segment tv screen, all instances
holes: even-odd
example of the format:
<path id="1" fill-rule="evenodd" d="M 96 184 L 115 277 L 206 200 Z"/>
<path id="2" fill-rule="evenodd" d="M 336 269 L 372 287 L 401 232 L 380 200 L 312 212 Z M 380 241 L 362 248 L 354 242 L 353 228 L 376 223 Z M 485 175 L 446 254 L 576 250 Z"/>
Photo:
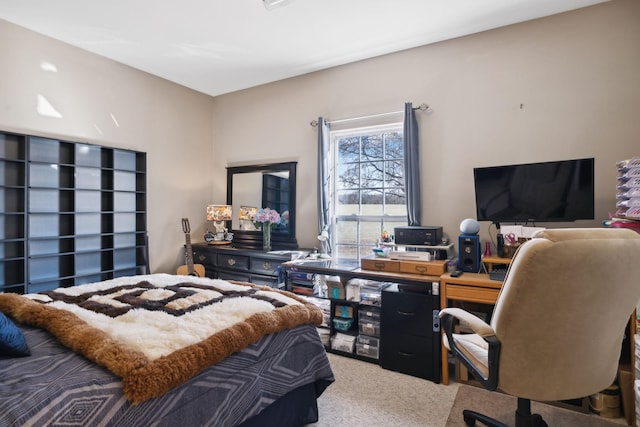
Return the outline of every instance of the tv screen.
<path id="1" fill-rule="evenodd" d="M 474 179 L 477 217 L 477 221 L 507 222 L 522 223 L 574 221 L 580 219 L 594 219 L 594 158 L 488 167 L 474 168 Z"/>

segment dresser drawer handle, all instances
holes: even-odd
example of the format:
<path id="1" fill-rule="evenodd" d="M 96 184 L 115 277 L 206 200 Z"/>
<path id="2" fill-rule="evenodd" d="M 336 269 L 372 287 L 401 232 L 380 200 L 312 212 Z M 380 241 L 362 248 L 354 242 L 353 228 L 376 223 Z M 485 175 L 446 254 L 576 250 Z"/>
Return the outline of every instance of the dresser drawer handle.
<path id="1" fill-rule="evenodd" d="M 268 270 L 272 269 L 271 268 L 271 264 L 268 262 L 264 262 L 262 265 L 263 269 Z"/>
<path id="2" fill-rule="evenodd" d="M 206 256 L 202 255 L 199 255 L 198 259 L 200 260 L 198 261 L 202 261 L 201 262 L 206 260 Z"/>
<path id="3" fill-rule="evenodd" d="M 236 264 L 236 260 L 232 258 L 229 258 L 227 261 L 228 265 L 233 266 Z"/>
<path id="4" fill-rule="evenodd" d="M 398 314 L 405 316 L 415 316 L 416 314 L 417 313 L 411 312 L 409 312 L 397 311 Z"/>

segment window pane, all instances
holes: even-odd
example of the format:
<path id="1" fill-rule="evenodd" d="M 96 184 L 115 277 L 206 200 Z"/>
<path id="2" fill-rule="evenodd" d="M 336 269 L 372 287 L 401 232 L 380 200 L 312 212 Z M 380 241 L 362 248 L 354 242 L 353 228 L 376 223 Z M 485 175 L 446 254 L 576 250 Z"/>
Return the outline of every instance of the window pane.
<path id="1" fill-rule="evenodd" d="M 359 161 L 360 143 L 359 137 L 356 136 L 352 137 L 348 137 L 340 138 L 337 143 L 337 162 L 340 163 L 355 162 Z"/>
<path id="2" fill-rule="evenodd" d="M 359 214 L 359 191 L 338 191 L 337 194 L 336 215 L 349 215 L 353 214 L 355 215 Z"/>
<path id="3" fill-rule="evenodd" d="M 364 135 L 362 138 L 362 156 L 361 161 L 383 159 L 383 143 L 382 134 L 373 134 L 369 135 Z"/>
<path id="4" fill-rule="evenodd" d="M 397 160 L 385 162 L 385 172 L 386 184 L 385 182 L 387 188 L 404 188 L 405 184 L 404 177 L 404 160 Z"/>
<path id="5" fill-rule="evenodd" d="M 336 189 L 343 189 L 358 188 L 360 184 L 359 178 L 360 172 L 359 174 L 360 164 L 358 163 L 351 163 L 347 164 L 341 164 L 337 166 L 338 174 L 336 182 Z"/>
<path id="6" fill-rule="evenodd" d="M 383 181 L 384 177 L 383 173 L 384 169 L 384 162 L 380 161 L 376 162 L 371 162 L 363 163 L 361 167 L 361 188 L 383 188 Z"/>
<path id="7" fill-rule="evenodd" d="M 374 244 L 370 244 L 366 245 L 363 245 L 359 247 L 359 257 L 357 258 L 360 258 L 373 255 L 373 249 L 377 246 Z"/>
<path id="8" fill-rule="evenodd" d="M 336 231 L 339 238 L 338 243 L 357 243 L 357 221 L 350 221 L 338 220 L 336 227 Z"/>
<path id="9" fill-rule="evenodd" d="M 361 222 L 360 231 L 360 243 L 363 245 L 369 245 L 371 249 L 375 246 L 383 231 L 380 222 Z"/>
<path id="10" fill-rule="evenodd" d="M 386 133 L 385 146 L 385 159 L 389 160 L 392 159 L 400 159 L 404 158 L 404 144 L 403 135 L 396 132 Z"/>
<path id="11" fill-rule="evenodd" d="M 364 190 L 360 193 L 362 194 L 361 205 L 361 214 L 364 215 L 378 215 L 378 216 L 383 214 L 383 201 L 382 192 L 379 190 Z"/>
<path id="12" fill-rule="evenodd" d="M 346 259 L 358 259 L 358 250 L 357 246 L 348 245 L 337 245 L 335 249 L 336 249 L 336 254 L 337 258 Z"/>
<path id="13" fill-rule="evenodd" d="M 404 189 L 397 189 L 395 190 L 388 190 L 385 194 L 385 199 L 384 214 L 388 215 L 397 216 L 407 216 L 406 197 Z"/>

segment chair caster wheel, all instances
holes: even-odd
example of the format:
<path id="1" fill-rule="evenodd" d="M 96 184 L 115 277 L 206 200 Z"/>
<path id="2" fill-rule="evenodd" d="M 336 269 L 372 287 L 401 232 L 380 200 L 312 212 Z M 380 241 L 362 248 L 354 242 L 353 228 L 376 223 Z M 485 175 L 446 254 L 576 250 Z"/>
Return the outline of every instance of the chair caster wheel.
<path id="1" fill-rule="evenodd" d="M 471 427 L 474 426 L 475 426 L 476 421 L 473 417 L 465 415 L 463 415 L 463 419 L 466 425 Z"/>
<path id="2" fill-rule="evenodd" d="M 533 414 L 532 418 L 533 424 L 536 427 L 548 427 L 548 425 L 543 419 L 541 415 L 537 414 Z"/>

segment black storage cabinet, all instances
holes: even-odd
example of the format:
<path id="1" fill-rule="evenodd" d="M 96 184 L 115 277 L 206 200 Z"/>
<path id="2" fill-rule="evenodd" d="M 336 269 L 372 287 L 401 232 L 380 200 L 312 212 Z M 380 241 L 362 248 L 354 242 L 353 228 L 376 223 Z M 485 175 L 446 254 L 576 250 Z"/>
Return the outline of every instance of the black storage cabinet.
<path id="1" fill-rule="evenodd" d="M 382 291 L 381 353 L 380 358 L 380 363 L 383 368 L 430 380 L 437 383 L 441 381 L 441 340 L 439 328 L 439 322 L 436 317 L 439 309 L 439 295 L 433 295 L 431 289 L 426 289 L 422 292 L 417 292 L 400 289 L 396 283 Z"/>

